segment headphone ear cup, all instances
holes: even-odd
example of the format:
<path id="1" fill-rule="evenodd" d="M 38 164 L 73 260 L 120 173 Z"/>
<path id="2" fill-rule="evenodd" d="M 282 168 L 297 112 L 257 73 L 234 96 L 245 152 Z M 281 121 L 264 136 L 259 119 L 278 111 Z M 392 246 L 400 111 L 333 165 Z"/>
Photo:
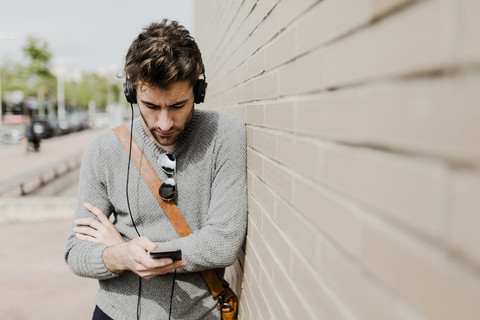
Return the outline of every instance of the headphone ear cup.
<path id="1" fill-rule="evenodd" d="M 132 104 L 136 104 L 137 103 L 136 92 L 130 80 L 127 78 L 125 82 L 123 83 L 124 93 L 127 101 Z"/>
<path id="2" fill-rule="evenodd" d="M 208 85 L 205 79 L 198 79 L 194 87 L 194 93 L 195 99 L 194 103 L 196 104 L 203 103 L 205 98 L 207 86 Z"/>

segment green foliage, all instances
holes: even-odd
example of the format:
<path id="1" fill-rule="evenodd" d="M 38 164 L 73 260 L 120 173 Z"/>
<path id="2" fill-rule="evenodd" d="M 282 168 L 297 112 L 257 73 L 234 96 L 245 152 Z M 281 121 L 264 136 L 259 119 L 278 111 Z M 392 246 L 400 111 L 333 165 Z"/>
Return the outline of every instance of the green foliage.
<path id="1" fill-rule="evenodd" d="M 47 42 L 31 36 L 27 39 L 27 44 L 23 48 L 24 53 L 30 61 L 28 69 L 31 73 L 40 77 L 45 78 L 53 77 L 53 75 L 50 71 L 50 61 L 52 57 L 52 54 L 49 50 Z"/>
<path id="2" fill-rule="evenodd" d="M 118 84 L 112 83 L 107 77 L 99 75 L 95 73 L 84 73 L 79 81 L 70 81 L 65 83 L 65 98 L 67 107 L 79 109 L 87 108 L 90 101 L 95 101 L 97 108 L 103 109 L 107 106 L 108 102 L 113 103 L 118 102 L 119 88 Z M 109 92 L 110 92 L 113 99 L 112 101 L 107 101 Z"/>
<path id="3" fill-rule="evenodd" d="M 52 103 L 56 106 L 57 88 L 57 78 L 53 73 L 51 67 L 51 61 L 54 55 L 50 50 L 47 42 L 34 37 L 29 37 L 23 48 L 23 51 L 27 59 L 27 64 L 21 64 L 10 61 L 5 61 L 0 64 L 3 67 L 0 69 L 2 90 L 2 100 L 7 92 L 19 90 L 24 92 L 25 96 L 40 95 L 48 95 Z M 90 101 L 95 101 L 97 108 L 102 109 L 106 108 L 107 103 L 117 103 L 120 92 L 120 87 L 117 79 L 104 76 L 94 73 L 83 73 L 79 79 L 75 80 L 66 80 L 64 84 L 65 92 L 65 103 L 67 110 L 74 111 L 86 110 Z M 39 102 L 43 100 L 43 97 L 39 97 Z M 109 96 L 112 101 L 107 101 Z"/>

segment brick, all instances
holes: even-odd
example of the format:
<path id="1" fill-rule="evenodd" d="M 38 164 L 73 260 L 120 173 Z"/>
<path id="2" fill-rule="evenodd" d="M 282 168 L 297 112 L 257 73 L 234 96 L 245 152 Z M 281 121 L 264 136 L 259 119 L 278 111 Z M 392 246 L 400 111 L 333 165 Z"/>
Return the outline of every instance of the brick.
<path id="1" fill-rule="evenodd" d="M 253 11 L 251 11 L 245 22 L 245 33 L 251 34 L 256 28 L 258 28 L 261 23 L 278 0 L 260 0 L 262 1 L 257 1 Z"/>
<path id="2" fill-rule="evenodd" d="M 268 184 L 271 189 L 284 198 L 289 201 L 291 201 L 293 194 L 293 188 L 294 190 L 293 181 L 294 181 L 292 173 L 288 171 L 277 163 L 265 158 L 264 165 L 264 180 L 266 184 Z"/>
<path id="3" fill-rule="evenodd" d="M 271 10 L 254 32 L 252 36 L 254 37 L 256 47 L 261 48 L 273 38 L 282 28 L 280 26 L 281 23 L 279 19 L 280 17 L 280 12 L 278 9 L 274 9 L 273 6 L 278 0 L 274 0 L 272 1 L 259 1 L 260 6 L 264 6 L 264 12 L 267 10 Z"/>
<path id="4" fill-rule="evenodd" d="M 248 306 L 249 313 L 250 315 L 249 319 L 260 319 L 260 316 L 257 304 L 253 297 L 252 289 L 258 288 L 258 286 L 253 288 L 251 288 L 250 284 L 247 284 L 244 289 L 245 294 L 243 295 L 243 299 L 245 299 L 246 303 Z"/>
<path id="5" fill-rule="evenodd" d="M 247 166 L 249 170 L 253 173 L 257 175 L 258 178 L 263 179 L 263 159 L 259 154 L 258 152 L 250 148 L 247 148 Z"/>
<path id="6" fill-rule="evenodd" d="M 308 220 L 303 217 L 293 208 L 286 202 L 278 198 L 276 206 L 276 217 L 275 221 L 280 228 L 296 249 L 294 249 L 312 264 L 315 264 L 315 253 L 316 239 L 318 235 L 318 231 L 314 228 Z"/>
<path id="7" fill-rule="evenodd" d="M 451 247 L 464 258 L 480 266 L 480 249 L 479 245 L 480 241 L 480 184 L 480 175 L 478 171 L 469 170 L 455 171 L 453 176 L 452 199 L 452 214 L 448 237 Z"/>
<path id="8" fill-rule="evenodd" d="M 279 294 L 274 284 L 271 279 L 273 275 L 273 269 L 271 273 L 266 273 L 264 269 L 262 269 L 262 284 L 261 282 L 262 291 L 261 291 L 268 300 L 268 306 L 271 312 L 270 319 L 283 319 L 287 320 L 295 318 L 289 312 L 284 303 L 282 303 L 279 297 Z"/>
<path id="9" fill-rule="evenodd" d="M 247 138 L 247 145 L 250 147 L 254 147 L 255 143 L 255 128 L 247 124 L 246 128 Z"/>
<path id="10" fill-rule="evenodd" d="M 255 129 L 255 143 L 254 148 L 261 153 L 262 153 L 271 158 L 275 159 L 276 155 L 276 135 L 273 133 L 269 131 L 259 129 Z"/>
<path id="11" fill-rule="evenodd" d="M 253 195 L 257 201 L 260 207 L 265 211 L 266 215 L 273 217 L 275 208 L 275 203 L 276 199 L 270 188 L 266 186 L 267 185 L 256 177 L 254 180 L 254 188 L 255 192 Z"/>
<path id="12" fill-rule="evenodd" d="M 249 308 L 245 298 L 240 298 L 238 304 L 239 302 L 238 313 L 238 319 L 242 320 L 247 319 L 251 319 L 251 316 Z"/>
<path id="13" fill-rule="evenodd" d="M 295 53 L 298 55 L 309 51 L 316 47 L 323 45 L 357 28 L 368 21 L 370 17 L 369 4 L 370 0 L 358 0 L 353 2 L 348 0 L 338 0 L 336 1 L 322 1 L 299 18 L 296 26 L 297 36 L 297 43 Z"/>
<path id="14" fill-rule="evenodd" d="M 274 271 L 273 270 L 275 263 L 277 263 L 275 259 L 271 250 L 265 242 L 265 241 L 264 237 L 261 237 L 261 241 L 259 242 L 255 242 L 258 255 L 260 257 L 263 269 L 266 273 L 270 274 Z"/>
<path id="15" fill-rule="evenodd" d="M 407 75 L 415 73 L 443 70 L 452 66 L 454 62 L 446 40 L 441 31 L 445 29 L 444 23 L 445 15 L 449 14 L 443 7 L 443 1 L 420 1 L 396 14 L 355 34 L 333 43 L 327 47 L 323 58 L 323 82 L 326 87 L 338 87 L 377 78 L 382 78 Z"/>
<path id="16" fill-rule="evenodd" d="M 478 302 L 480 298 L 480 277 L 469 269 L 453 261 L 450 256 L 439 248 L 433 247 L 429 244 L 421 242 L 407 234 L 401 232 L 377 221 L 369 221 L 364 224 L 362 234 L 362 263 L 376 276 L 407 300 L 416 306 L 418 310 L 424 314 L 426 318 L 442 320 L 453 319 L 477 319 L 480 312 L 480 306 Z"/>
<path id="17" fill-rule="evenodd" d="M 225 66 L 225 68 L 233 78 L 234 79 L 233 81 L 234 85 L 237 85 L 241 83 L 246 81 L 248 78 L 248 67 L 247 63 L 243 63 L 239 65 L 237 65 L 232 69 L 229 64 L 229 67 Z"/>
<path id="18" fill-rule="evenodd" d="M 315 312 L 317 315 L 317 319 L 342 320 L 351 319 L 353 318 L 349 311 L 345 306 L 338 302 L 322 279 L 322 275 L 321 270 L 312 268 L 310 263 L 302 258 L 298 253 L 294 253 L 293 266 L 293 272 L 296 284 L 297 287 L 302 288 L 302 298 L 310 305 L 315 307 Z"/>
<path id="19" fill-rule="evenodd" d="M 269 103 L 265 104 L 265 118 L 264 125 L 269 128 L 282 130 L 283 131 L 293 131 L 295 123 L 295 108 L 293 102 L 277 102 L 273 103 Z"/>
<path id="20" fill-rule="evenodd" d="M 262 104 L 251 104 L 246 107 L 247 113 L 247 124 L 249 124 L 259 126 L 263 126 L 264 122 L 264 105 Z"/>
<path id="21" fill-rule="evenodd" d="M 364 129 L 365 125 L 364 116 L 369 100 L 368 90 L 363 88 L 359 89 L 342 90 L 337 92 L 322 93 L 305 100 L 297 100 L 296 105 L 295 132 L 303 134 L 313 135 L 340 140 L 346 140 L 354 142 L 358 142 L 365 136 Z"/>
<path id="22" fill-rule="evenodd" d="M 299 210 L 300 214 L 332 241 L 354 256 L 358 256 L 360 248 L 359 247 L 360 240 L 358 219 L 356 210 L 344 200 L 320 187 L 304 179 L 297 177 L 295 181 L 295 191 L 293 204 Z M 278 202 L 277 204 L 277 212 L 278 210 Z"/>
<path id="23" fill-rule="evenodd" d="M 239 101 L 243 101 L 242 102 L 246 101 L 250 101 L 254 100 L 254 83 L 253 81 L 249 81 L 245 83 L 243 83 L 238 87 L 239 93 Z"/>
<path id="24" fill-rule="evenodd" d="M 242 1 L 238 12 L 235 14 L 234 19 L 230 28 L 229 33 L 229 37 L 226 37 L 226 43 L 231 43 L 231 39 L 236 37 L 235 36 L 236 32 L 237 33 L 239 28 L 241 24 L 246 18 L 252 9 L 256 2 L 256 0 L 245 0 L 247 1 Z"/>
<path id="25" fill-rule="evenodd" d="M 416 0 L 369 0 L 369 6 L 370 16 L 373 18 L 377 18 L 393 11 L 399 7 L 415 1 L 418 1 Z"/>
<path id="26" fill-rule="evenodd" d="M 246 61 L 247 67 L 247 78 L 251 78 L 258 75 L 263 73 L 265 70 L 265 50 L 262 49 Z"/>
<path id="27" fill-rule="evenodd" d="M 315 249 L 313 253 L 314 264 L 313 264 L 315 268 L 321 268 L 321 259 L 323 248 L 323 242 L 321 237 L 317 237 L 315 243 Z"/>
<path id="28" fill-rule="evenodd" d="M 276 98 L 278 95 L 278 72 L 271 72 L 264 76 L 258 77 L 254 79 L 255 87 L 255 92 L 254 94 L 255 100 L 259 100 Z"/>
<path id="29" fill-rule="evenodd" d="M 296 0 L 283 0 L 279 2 L 278 8 L 280 12 L 280 19 L 281 23 L 280 28 L 287 26 L 293 21 L 297 18 L 303 13 L 307 11 L 317 0 L 304 0 L 300 1 Z"/>
<path id="30" fill-rule="evenodd" d="M 378 213 L 394 219 L 398 222 L 413 229 L 427 237 L 436 238 L 440 236 L 445 221 L 448 195 L 448 171 L 443 163 L 435 160 L 420 159 L 390 154 L 383 152 L 364 149 L 333 146 L 324 150 L 323 171 L 324 182 L 348 196 L 379 210 Z"/>
<path id="31" fill-rule="evenodd" d="M 318 319 L 314 311 L 310 309 L 314 306 L 308 305 L 302 297 L 301 293 L 297 291 L 296 284 L 292 283 L 292 279 L 282 269 L 279 265 L 275 265 L 273 276 L 273 281 L 275 284 L 277 291 L 281 296 L 280 298 L 288 309 L 292 315 L 293 313 L 296 319 Z"/>
<path id="32" fill-rule="evenodd" d="M 253 242 L 248 239 L 247 238 L 246 249 L 246 257 L 244 267 L 244 279 L 248 285 L 251 285 L 254 280 L 256 273 L 256 268 L 258 271 L 258 264 L 256 264 L 255 255 L 255 249 L 253 245 L 251 243 Z M 249 224 L 250 227 L 253 224 Z M 251 259 L 249 256 L 252 255 Z"/>
<path id="33" fill-rule="evenodd" d="M 320 181 L 323 152 L 323 146 L 316 141 L 314 141 L 307 139 L 302 139 L 298 137 L 289 135 L 278 134 L 276 138 L 277 140 L 277 160 L 291 169 L 301 174 Z"/>
<path id="34" fill-rule="evenodd" d="M 403 150 L 420 154 L 427 154 L 465 163 L 478 163 L 480 159 L 480 149 L 478 145 L 480 113 L 478 106 L 480 99 L 480 77 L 464 75 L 445 78 L 418 80 L 406 82 L 397 82 L 384 85 L 372 86 L 370 90 L 370 101 L 365 118 L 366 138 L 370 143 Z"/>
<path id="35" fill-rule="evenodd" d="M 248 37 L 240 46 L 233 56 L 232 60 L 232 64 L 235 65 L 241 63 L 245 63 L 247 70 L 247 76 L 250 76 L 260 73 L 262 69 L 259 70 L 254 67 L 251 67 L 252 61 L 250 60 L 258 50 L 255 46 L 255 41 L 252 37 Z M 264 54 L 260 55 L 256 55 L 256 63 L 257 67 L 262 68 L 265 62 Z M 253 74 L 249 73 L 253 71 Z"/>
<path id="36" fill-rule="evenodd" d="M 265 238 L 264 238 L 263 234 L 253 220 L 253 219 L 249 218 L 249 226 L 247 238 L 247 244 L 248 242 L 252 243 L 255 248 L 257 255 L 260 259 L 262 264 L 263 269 L 269 274 L 273 273 L 274 258 L 272 253 L 270 249 L 265 242 Z"/>
<path id="37" fill-rule="evenodd" d="M 234 106 L 228 107 L 223 109 L 223 112 L 228 113 L 235 116 L 239 118 L 244 122 L 247 122 L 247 109 L 245 106 L 239 105 Z"/>
<path id="38" fill-rule="evenodd" d="M 460 6 L 461 10 L 460 15 L 460 53 L 463 64 L 469 65 L 473 64 L 478 65 L 480 62 L 480 44 L 478 40 L 478 31 L 480 26 L 477 13 L 480 11 L 480 3 L 475 0 L 462 0 Z"/>
<path id="39" fill-rule="evenodd" d="M 328 244 L 323 247 L 321 273 L 323 277 L 340 299 L 358 319 L 373 320 L 381 320 L 385 319 L 398 320 L 404 320 L 423 319 L 413 307 L 388 290 L 365 272 L 357 261 L 345 255 L 333 245 Z"/>
<path id="40" fill-rule="evenodd" d="M 324 87 L 323 78 L 323 70 L 325 69 L 323 66 L 323 52 L 317 51 L 297 59 L 285 65 L 279 69 L 279 95 L 282 96 L 317 91 Z"/>
<path id="41" fill-rule="evenodd" d="M 284 233 L 280 231 L 278 227 L 273 220 L 267 217 L 264 220 L 264 227 L 263 234 L 266 244 L 271 250 L 275 259 L 283 266 L 285 270 L 291 271 L 291 253 L 292 249 L 290 245 L 286 241 Z"/>
<path id="42" fill-rule="evenodd" d="M 275 68 L 294 58 L 295 56 L 296 28 L 292 27 L 282 32 L 266 46 L 266 69 L 267 71 Z"/>
<path id="43" fill-rule="evenodd" d="M 253 194 L 254 192 L 253 186 L 253 181 L 255 174 L 251 171 L 248 168 L 247 170 L 247 178 L 248 194 Z"/>
<path id="44" fill-rule="evenodd" d="M 258 204 L 257 200 L 250 194 L 248 196 L 248 215 L 250 219 L 252 219 L 256 226 L 260 232 L 263 230 L 263 213 L 261 209 Z"/>
<path id="45" fill-rule="evenodd" d="M 260 317 L 257 319 L 264 318 L 268 318 L 270 315 L 270 311 L 269 309 L 266 301 L 263 292 L 263 287 L 260 283 L 262 282 L 254 282 L 254 286 L 250 289 L 252 289 L 252 297 L 257 305 Z M 260 270 L 259 276 L 260 280 L 264 274 L 265 273 Z"/>

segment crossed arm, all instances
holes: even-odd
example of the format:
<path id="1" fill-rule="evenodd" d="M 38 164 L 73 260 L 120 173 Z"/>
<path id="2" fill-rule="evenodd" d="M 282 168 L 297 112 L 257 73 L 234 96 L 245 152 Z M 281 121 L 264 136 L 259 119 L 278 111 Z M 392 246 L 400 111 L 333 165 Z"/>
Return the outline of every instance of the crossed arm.
<path id="1" fill-rule="evenodd" d="M 86 209 L 94 214 L 99 219 L 89 218 L 83 218 L 73 221 L 77 226 L 73 228 L 76 238 L 83 241 L 101 243 L 107 246 L 103 253 L 102 257 L 106 268 L 110 271 L 117 274 L 127 270 L 134 272 L 144 278 L 149 279 L 162 274 L 168 273 L 176 269 L 186 267 L 188 263 L 184 260 L 174 261 L 170 258 L 154 259 L 148 255 L 150 251 L 159 249 L 157 245 L 145 237 L 139 237 L 127 242 L 120 234 L 112 223 L 107 217 L 102 210 L 89 203 L 84 204 Z"/>

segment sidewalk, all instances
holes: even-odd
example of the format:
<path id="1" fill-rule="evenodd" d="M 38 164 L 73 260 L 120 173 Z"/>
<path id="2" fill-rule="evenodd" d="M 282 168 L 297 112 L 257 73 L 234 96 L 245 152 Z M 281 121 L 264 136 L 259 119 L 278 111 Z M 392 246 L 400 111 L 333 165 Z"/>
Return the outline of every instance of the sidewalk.
<path id="1" fill-rule="evenodd" d="M 68 220 L 33 223 L 5 224 L 0 226 L 0 254 L 1 258 L 0 267 L 0 319 L 19 320 L 38 320 L 63 319 L 76 320 L 91 319 L 95 305 L 94 298 L 98 285 L 96 280 L 79 277 L 70 272 L 63 258 L 66 237 L 71 227 L 70 219 Z"/>
<path id="2" fill-rule="evenodd" d="M 40 151 L 39 153 L 31 152 L 27 153 L 22 145 L 0 153 L 0 185 L 5 184 L 27 172 L 50 165 L 65 159 L 71 158 L 76 155 L 80 155 L 86 146 L 99 131 L 92 130 L 88 130 L 68 135 L 42 140 Z"/>
<path id="3" fill-rule="evenodd" d="M 67 319 L 78 320 L 91 318 L 95 306 L 94 297 L 99 285 L 96 280 L 81 278 L 73 274 L 68 268 L 63 258 L 66 237 L 70 230 L 73 212 L 62 214 L 63 218 L 54 218 L 47 211 L 51 213 L 52 208 L 47 209 L 43 214 L 39 204 L 30 215 L 45 217 L 36 217 L 34 223 L 20 223 L 26 219 L 13 219 L 14 223 L 0 224 L 0 296 L 0 319 L 21 320 Z M 85 147 L 98 132 L 91 130 L 42 141 L 41 152 L 27 154 L 21 146 L 0 152 L 0 185 L 30 170 L 34 170 L 70 157 L 76 154 L 81 155 Z M 4 202 L 25 199 L 25 204 L 36 199 L 18 198 L 0 198 Z M 17 212 L 22 210 L 19 205 Z"/>

